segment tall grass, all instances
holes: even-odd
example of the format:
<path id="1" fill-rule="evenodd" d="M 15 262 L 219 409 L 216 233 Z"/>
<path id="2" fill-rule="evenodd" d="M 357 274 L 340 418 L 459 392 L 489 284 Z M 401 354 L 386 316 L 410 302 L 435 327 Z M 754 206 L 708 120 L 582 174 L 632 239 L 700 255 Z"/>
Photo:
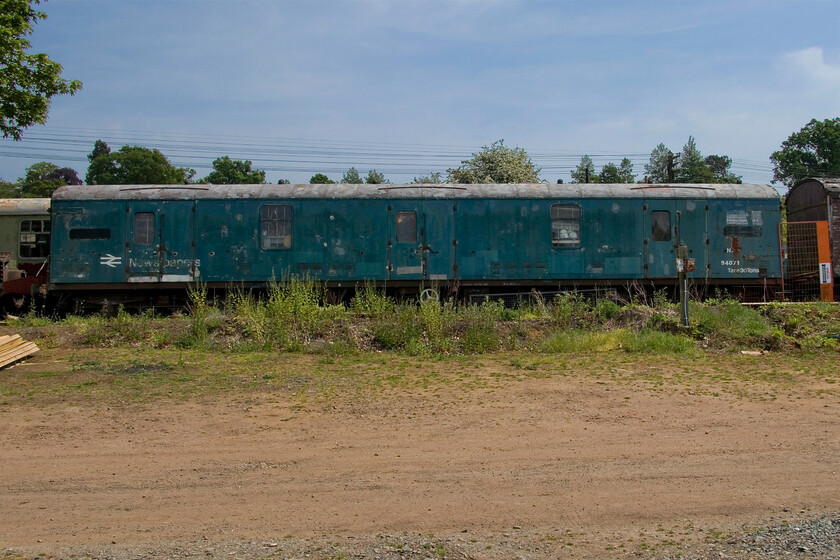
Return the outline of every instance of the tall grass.
<path id="1" fill-rule="evenodd" d="M 706 303 L 690 302 L 690 328 L 679 326 L 675 307 L 660 293 L 648 298 L 653 307 L 633 301 L 624 306 L 606 297 L 593 303 L 577 293 L 564 293 L 548 301 L 538 296 L 513 309 L 490 297 L 478 305 L 437 298 L 397 301 L 373 285 L 362 286 L 348 305 L 328 303 L 322 285 L 306 278 L 291 277 L 272 283 L 260 294 L 232 286 L 223 302 L 209 298 L 207 288 L 199 283 L 189 290 L 188 317 L 179 319 L 159 318 L 150 313 L 133 315 L 121 310 L 113 317 L 73 318 L 72 330 L 79 332 L 82 344 L 103 346 L 126 345 L 134 346 L 198 348 L 219 351 L 306 351 L 342 355 L 356 351 L 377 350 L 415 355 L 472 354 L 508 350 L 526 350 L 550 353 L 624 352 L 694 356 L 698 346 L 720 349 L 797 349 L 827 351 L 840 350 L 840 310 L 834 306 L 769 306 L 760 311 L 727 299 L 716 299 Z M 33 329 L 43 329 L 42 320 L 17 323 Z"/>

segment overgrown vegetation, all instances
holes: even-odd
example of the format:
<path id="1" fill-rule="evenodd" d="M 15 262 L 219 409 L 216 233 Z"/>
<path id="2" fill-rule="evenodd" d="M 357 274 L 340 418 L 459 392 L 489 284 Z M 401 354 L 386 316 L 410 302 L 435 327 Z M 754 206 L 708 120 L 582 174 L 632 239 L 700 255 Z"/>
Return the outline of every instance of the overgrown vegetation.
<path id="1" fill-rule="evenodd" d="M 625 302 L 603 297 L 591 299 L 576 293 L 562 293 L 549 300 L 535 293 L 514 309 L 489 297 L 478 305 L 435 297 L 399 302 L 371 284 L 361 287 L 348 305 L 331 303 L 320 284 L 304 278 L 288 278 L 271 284 L 261 295 L 233 287 L 224 301 L 209 300 L 207 290 L 201 285 L 191 288 L 189 307 L 184 315 L 164 318 L 148 313 L 132 315 L 120 310 L 115 317 L 72 317 L 56 322 L 31 317 L 22 319 L 18 327 L 47 330 L 67 326 L 80 345 L 109 347 L 116 346 L 193 349 L 225 353 L 257 352 L 303 352 L 332 355 L 382 351 L 410 355 L 460 355 L 516 350 L 553 354 L 616 352 L 698 356 L 704 351 L 757 351 L 834 352 L 840 350 L 840 307 L 827 304 L 746 306 L 732 299 L 720 298 L 690 303 L 690 326 L 680 325 L 677 308 L 663 293 L 641 294 Z"/>

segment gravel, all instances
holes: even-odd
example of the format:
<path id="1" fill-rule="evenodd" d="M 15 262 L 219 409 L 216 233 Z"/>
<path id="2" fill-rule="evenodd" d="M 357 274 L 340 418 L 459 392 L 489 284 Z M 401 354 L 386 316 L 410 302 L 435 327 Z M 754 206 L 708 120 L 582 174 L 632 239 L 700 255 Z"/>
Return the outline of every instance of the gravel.
<path id="1" fill-rule="evenodd" d="M 784 523 L 749 532 L 736 537 L 709 543 L 706 551 L 683 554 L 669 554 L 654 557 L 658 560 L 697 560 L 744 559 L 757 560 L 800 559 L 840 559 L 840 512 L 821 517 L 793 523 Z"/>
<path id="2" fill-rule="evenodd" d="M 532 532 L 514 526 L 510 531 L 479 534 L 464 532 L 450 536 L 421 535 L 405 533 L 355 537 L 351 536 L 287 537 L 271 540 L 232 541 L 219 543 L 202 539 L 183 543 L 121 545 L 117 542 L 101 549 L 79 548 L 52 549 L 47 555 L 36 549 L 0 549 L 0 559 L 58 558 L 70 560 L 145 560 L 149 559 L 222 560 L 525 560 L 627 558 L 646 560 L 715 560 L 736 559 L 759 560 L 798 559 L 840 559 L 840 512 L 794 522 L 781 522 L 733 536 L 696 533 L 695 538 L 680 542 L 641 544 L 636 540 L 634 544 L 604 545 L 610 538 L 600 535 L 596 537 L 570 531 Z"/>

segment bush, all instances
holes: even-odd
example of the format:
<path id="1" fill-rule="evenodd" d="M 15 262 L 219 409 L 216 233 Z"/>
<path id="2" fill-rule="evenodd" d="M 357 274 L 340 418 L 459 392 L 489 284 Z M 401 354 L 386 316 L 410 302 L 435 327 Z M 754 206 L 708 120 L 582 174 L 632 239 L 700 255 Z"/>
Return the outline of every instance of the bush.
<path id="1" fill-rule="evenodd" d="M 559 327 L 569 328 L 581 325 L 587 323 L 587 316 L 592 309 L 585 298 L 579 294 L 572 292 L 558 294 L 554 299 L 551 314 L 554 321 Z"/>

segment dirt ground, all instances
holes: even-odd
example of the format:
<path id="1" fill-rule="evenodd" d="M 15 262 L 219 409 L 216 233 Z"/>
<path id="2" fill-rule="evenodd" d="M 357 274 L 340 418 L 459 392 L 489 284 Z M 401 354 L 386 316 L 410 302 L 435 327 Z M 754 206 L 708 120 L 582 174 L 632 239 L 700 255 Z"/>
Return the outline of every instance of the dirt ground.
<path id="1" fill-rule="evenodd" d="M 350 404 L 303 406 L 283 392 L 232 393 L 177 402 L 164 399 L 148 403 L 94 402 L 90 404 L 13 400 L 0 407 L 0 544 L 9 554 L 79 556 L 100 550 L 135 552 L 184 542 L 184 555 L 211 552 L 223 543 L 248 542 L 269 554 L 282 543 L 298 543 L 299 557 L 348 558 L 305 543 L 356 540 L 368 548 L 353 557 L 376 558 L 383 550 L 382 535 L 425 535 L 466 543 L 459 556 L 442 548 L 428 552 L 430 558 L 533 558 L 646 556 L 695 548 L 748 527 L 840 511 L 840 403 L 835 386 L 812 380 L 774 388 L 774 398 L 756 398 L 762 387 L 751 386 L 748 397 L 735 391 L 699 393 L 684 385 L 663 388 L 639 382 L 623 383 L 571 371 L 568 375 L 518 379 L 468 391 L 444 383 L 430 391 L 398 391 Z M 15 375 L 67 358 L 53 348 L 14 368 Z M 502 367 L 490 358 L 484 368 Z"/>

